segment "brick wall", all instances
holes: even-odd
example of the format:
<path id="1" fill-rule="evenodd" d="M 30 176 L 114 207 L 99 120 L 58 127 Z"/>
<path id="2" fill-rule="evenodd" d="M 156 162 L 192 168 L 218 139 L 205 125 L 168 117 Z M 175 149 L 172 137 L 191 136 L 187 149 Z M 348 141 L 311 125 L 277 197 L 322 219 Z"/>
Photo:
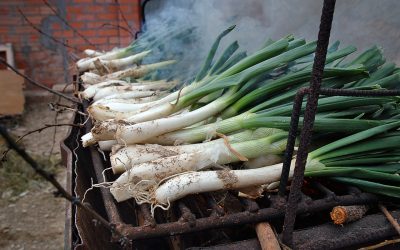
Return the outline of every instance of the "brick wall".
<path id="1" fill-rule="evenodd" d="M 82 56 L 81 51 L 88 48 L 104 50 L 109 50 L 115 47 L 125 46 L 129 44 L 133 38 L 129 32 L 114 26 L 128 28 L 119 11 L 117 3 L 113 0 L 47 0 L 68 23 L 89 40 L 94 46 L 90 45 L 75 32 L 62 22 L 42 0 L 22 0 L 4 1 L 0 0 L 0 44 L 12 43 L 16 65 L 20 69 L 24 69 L 26 74 L 39 82 L 50 86 L 70 81 L 74 63 L 73 58 Z M 134 33 L 140 26 L 140 0 L 119 0 L 120 8 Z M 22 15 L 18 12 L 18 8 L 24 13 L 29 20 L 42 31 L 67 44 L 73 48 L 66 47 L 41 34 L 25 21 Z"/>

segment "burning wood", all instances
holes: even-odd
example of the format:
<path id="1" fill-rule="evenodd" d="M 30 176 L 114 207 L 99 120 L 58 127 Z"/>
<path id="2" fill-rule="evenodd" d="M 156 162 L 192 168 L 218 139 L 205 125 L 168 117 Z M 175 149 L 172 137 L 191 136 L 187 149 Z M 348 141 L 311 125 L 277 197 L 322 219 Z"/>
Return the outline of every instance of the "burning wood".
<path id="1" fill-rule="evenodd" d="M 366 213 L 368 211 L 369 207 L 365 205 L 361 205 L 359 206 L 338 206 L 334 207 L 330 213 L 330 216 L 334 224 L 340 225 L 354 221 L 361 219 Z"/>

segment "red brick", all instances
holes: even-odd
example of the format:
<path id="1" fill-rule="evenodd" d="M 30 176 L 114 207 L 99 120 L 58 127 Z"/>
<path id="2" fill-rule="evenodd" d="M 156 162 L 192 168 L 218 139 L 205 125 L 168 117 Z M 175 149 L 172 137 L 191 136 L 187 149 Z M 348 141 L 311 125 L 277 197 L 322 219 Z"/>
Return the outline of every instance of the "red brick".
<path id="1" fill-rule="evenodd" d="M 81 14 L 84 10 L 85 9 L 80 6 L 67 6 L 66 8 L 66 12 L 69 14 Z"/>
<path id="2" fill-rule="evenodd" d="M 115 2 L 115 0 L 95 0 L 96 3 L 110 3 L 114 4 Z"/>
<path id="3" fill-rule="evenodd" d="M 2 18 L 0 16 L 0 25 L 2 26 L 6 26 L 8 27 L 17 25 L 28 24 L 25 21 L 18 17 Z"/>
<path id="4" fill-rule="evenodd" d="M 49 56 L 47 54 L 40 51 L 38 51 L 36 52 L 30 53 L 29 58 L 36 62 L 41 62 Z"/>
<path id="5" fill-rule="evenodd" d="M 59 23 L 52 23 L 51 25 L 51 29 L 54 30 L 58 30 L 62 29 L 61 24 Z"/>
<path id="6" fill-rule="evenodd" d="M 77 21 L 90 21 L 95 20 L 97 19 L 96 15 L 92 14 L 80 14 L 76 16 L 75 19 Z"/>
<path id="7" fill-rule="evenodd" d="M 96 35 L 96 31 L 95 29 L 91 29 L 89 30 L 84 30 L 80 31 L 80 33 L 87 37 L 95 37 Z"/>
<path id="8" fill-rule="evenodd" d="M 118 17 L 116 13 L 104 13 L 96 15 L 97 19 L 98 20 L 102 20 L 113 21 L 117 20 Z"/>
<path id="9" fill-rule="evenodd" d="M 64 31 L 62 30 L 58 30 L 60 31 L 55 31 L 51 34 L 54 36 L 57 37 L 63 37 L 64 35 Z"/>
<path id="10" fill-rule="evenodd" d="M 30 16 L 36 15 L 40 15 L 40 6 L 35 6 L 23 7 L 19 6 L 19 8 L 22 12 L 25 15 L 29 17 Z M 16 12 L 16 14 L 20 15 L 19 12 Z"/>
<path id="11" fill-rule="evenodd" d="M 91 3 L 94 1 L 92 0 L 73 0 L 73 3 Z"/>
<path id="12" fill-rule="evenodd" d="M 27 19 L 32 23 L 35 25 L 40 25 L 41 22 L 43 18 L 42 16 L 28 16 Z"/>
<path id="13" fill-rule="evenodd" d="M 118 12 L 118 6 L 117 6 L 113 4 L 114 5 L 109 5 L 105 7 L 106 11 L 107 12 L 109 13 L 113 13 Z"/>
<path id="14" fill-rule="evenodd" d="M 113 3 L 114 5 L 115 1 L 116 0 L 95 0 L 96 3 Z"/>
<path id="15" fill-rule="evenodd" d="M 36 41 L 40 40 L 39 39 L 39 33 L 35 34 L 31 34 L 30 36 L 30 40 L 35 42 Z"/>
<path id="16" fill-rule="evenodd" d="M 25 69 L 27 68 L 27 64 L 26 61 L 17 60 L 16 63 L 17 68 L 20 69 Z"/>
<path id="17" fill-rule="evenodd" d="M 20 7 L 31 21 L 39 28 L 44 18 L 49 15 L 53 15 L 52 10 L 43 4 L 43 0 L 16 0 L 10 1 L 0 0 L 0 42 L 12 42 L 14 46 L 16 63 L 20 68 L 30 66 L 26 71 L 29 76 L 46 84 L 51 85 L 59 81 L 64 78 L 64 74 L 72 74 L 74 70 L 72 62 L 70 68 L 64 70 L 60 53 L 51 51 L 40 43 L 39 39 L 42 35 L 33 29 L 30 25 L 25 22 L 20 14 L 16 11 L 16 7 Z M 69 23 L 86 37 L 100 49 L 108 50 L 120 44 L 126 46 L 132 41 L 131 37 L 128 32 L 108 26 L 101 27 L 106 23 L 118 24 L 126 26 L 121 18 L 114 0 L 71 0 L 67 2 L 67 19 Z M 61 21 L 51 24 L 51 35 L 60 40 L 65 39 L 66 43 L 81 50 L 93 47 L 71 30 L 67 29 L 65 31 Z M 132 27 L 138 27 L 139 23 L 139 0 L 119 0 L 121 4 L 121 8 Z M 30 53 L 27 55 L 21 52 L 24 44 L 28 44 Z M 82 56 L 80 52 L 66 47 L 67 52 Z"/>
<path id="18" fill-rule="evenodd" d="M 116 29 L 99 29 L 97 32 L 98 35 L 100 36 L 104 36 L 108 37 L 113 36 L 118 36 L 118 30 Z"/>
<path id="19" fill-rule="evenodd" d="M 26 25 L 22 26 L 17 26 L 17 28 L 13 29 L 15 28 L 10 27 L 16 33 L 24 34 L 33 32 L 37 33 L 38 32 L 34 30 L 32 26 Z M 10 34 L 12 32 L 11 30 Z"/>
<path id="20" fill-rule="evenodd" d="M 41 8 L 40 6 L 40 14 L 43 15 L 54 15 L 54 13 L 50 8 L 46 6 L 42 6 Z"/>
<path id="21" fill-rule="evenodd" d="M 8 33 L 9 32 L 9 28 L 8 27 L 4 27 L 0 26 L 0 33 Z"/>
<path id="22" fill-rule="evenodd" d="M 70 38 L 74 37 L 75 33 L 73 30 L 64 30 L 63 33 L 63 37 L 66 38 Z"/>
<path id="23" fill-rule="evenodd" d="M 95 12 L 96 13 L 103 12 L 107 13 L 108 12 L 104 10 L 106 9 L 102 6 L 95 5 L 91 6 L 90 5 L 89 9 L 91 13 Z"/>
<path id="24" fill-rule="evenodd" d="M 0 10 L 0 15 L 4 16 L 9 14 L 10 12 L 10 8 L 6 7 L 1 7 Z"/>
<path id="25" fill-rule="evenodd" d="M 120 38 L 118 37 L 110 37 L 109 39 L 109 43 L 119 44 L 120 42 Z"/>
<path id="26" fill-rule="evenodd" d="M 83 38 L 79 37 L 75 37 L 73 38 L 69 38 L 68 40 L 68 44 L 75 47 L 75 46 L 79 45 L 83 45 L 88 44 Z M 89 40 L 90 42 L 90 38 L 86 38 Z"/>
<path id="27" fill-rule="evenodd" d="M 22 39 L 21 40 L 21 36 L 6 36 L 5 39 L 2 39 L 2 43 L 9 43 L 18 44 L 20 43 Z"/>
<path id="28" fill-rule="evenodd" d="M 118 0 L 118 1 L 121 5 L 124 4 L 138 4 L 138 0 Z"/>
<path id="29" fill-rule="evenodd" d="M 105 37 L 97 37 L 90 40 L 90 41 L 95 44 L 106 44 L 108 41 L 109 40 Z"/>
<path id="30" fill-rule="evenodd" d="M 84 22 L 69 22 L 69 23 L 71 26 L 79 31 L 79 30 L 84 28 L 86 27 L 86 23 Z"/>
<path id="31" fill-rule="evenodd" d="M 87 28 L 92 29 L 97 29 L 102 28 L 102 26 L 107 22 L 90 22 L 86 23 Z"/>

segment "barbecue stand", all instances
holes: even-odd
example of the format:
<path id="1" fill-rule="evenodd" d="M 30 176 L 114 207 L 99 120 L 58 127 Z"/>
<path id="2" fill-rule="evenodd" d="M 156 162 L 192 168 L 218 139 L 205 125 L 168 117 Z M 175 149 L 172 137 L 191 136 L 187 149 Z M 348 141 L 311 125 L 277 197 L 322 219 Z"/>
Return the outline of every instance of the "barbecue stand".
<path id="1" fill-rule="evenodd" d="M 217 192 L 188 196 L 172 204 L 169 211 L 156 211 L 154 219 L 150 214 L 149 205 L 138 205 L 133 201 L 116 203 L 107 189 L 95 189 L 87 193 L 84 201 L 89 203 L 99 213 L 115 225 L 115 228 L 132 240 L 132 244 L 126 245 L 84 211 L 68 204 L 67 209 L 65 249 L 118 249 L 122 248 L 151 249 L 261 249 L 253 227 L 255 223 L 268 221 L 278 229 L 283 228 L 280 235 L 282 243 L 295 249 L 324 249 L 353 248 L 379 242 L 394 236 L 396 232 L 384 215 L 373 209 L 372 214 L 343 227 L 332 225 L 327 217 L 329 209 L 337 205 L 376 204 L 380 201 L 384 201 L 382 197 L 362 192 L 357 188 L 335 184 L 335 193 L 330 188 L 330 182 L 309 181 L 306 185 L 312 187 L 317 191 L 310 195 L 302 191 L 305 163 L 310 142 L 319 95 L 340 96 L 391 96 L 400 95 L 400 91 L 372 91 L 325 89 L 320 87 L 335 5 L 335 0 L 324 0 L 316 52 L 310 87 L 300 89 L 295 97 L 287 146 L 279 190 L 278 194 L 270 194 L 255 201 L 239 197 L 233 192 L 224 193 L 221 204 L 221 192 Z M 90 188 L 92 182 L 103 182 L 102 171 L 109 166 L 109 159 L 93 147 L 83 148 L 80 142 L 80 136 L 91 130 L 91 124 L 89 120 L 83 128 L 71 128 L 69 135 L 61 144 L 63 160 L 68 170 L 67 182 L 69 191 L 80 197 L 84 197 L 85 191 Z M 289 194 L 287 200 L 286 191 L 290 162 L 292 158 L 295 139 L 298 127 L 301 106 L 304 95 L 308 96 L 304 117 L 303 128 L 300 135 L 300 144 L 297 155 L 296 166 Z M 74 123 L 83 123 L 87 118 L 76 113 Z M 79 108 L 84 113 L 89 104 L 86 100 Z M 108 182 L 116 178 L 106 172 L 105 177 Z M 392 213 L 395 218 L 400 219 L 400 209 Z M 143 17 L 146 0 L 142 2 Z M 296 215 L 298 224 L 295 229 Z"/>

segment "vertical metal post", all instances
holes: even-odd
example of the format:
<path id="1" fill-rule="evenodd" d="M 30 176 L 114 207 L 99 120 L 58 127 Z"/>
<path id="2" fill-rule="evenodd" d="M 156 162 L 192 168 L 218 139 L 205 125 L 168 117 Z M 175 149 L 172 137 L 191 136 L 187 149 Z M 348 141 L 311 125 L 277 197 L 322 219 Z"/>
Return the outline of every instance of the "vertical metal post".
<path id="1" fill-rule="evenodd" d="M 296 216 L 296 212 L 304 175 L 304 171 L 314 123 L 318 100 L 326 57 L 334 11 L 336 0 L 324 0 L 318 36 L 316 52 L 314 62 L 309 94 L 307 100 L 306 110 L 304 115 L 303 128 L 301 132 L 299 149 L 297 153 L 294 176 L 290 189 L 289 199 L 286 207 L 284 225 L 282 235 L 282 241 L 289 246 L 292 247 L 293 241 L 293 234 L 294 224 Z"/>
<path id="2" fill-rule="evenodd" d="M 292 159 L 294 150 L 295 142 L 297 134 L 298 127 L 301 110 L 302 105 L 304 96 L 309 93 L 309 87 L 305 87 L 307 88 L 302 88 L 297 91 L 294 101 L 293 106 L 288 137 L 285 151 L 283 164 L 280 182 L 278 196 L 284 197 L 286 193 L 286 188 L 288 180 L 290 169 Z"/>

